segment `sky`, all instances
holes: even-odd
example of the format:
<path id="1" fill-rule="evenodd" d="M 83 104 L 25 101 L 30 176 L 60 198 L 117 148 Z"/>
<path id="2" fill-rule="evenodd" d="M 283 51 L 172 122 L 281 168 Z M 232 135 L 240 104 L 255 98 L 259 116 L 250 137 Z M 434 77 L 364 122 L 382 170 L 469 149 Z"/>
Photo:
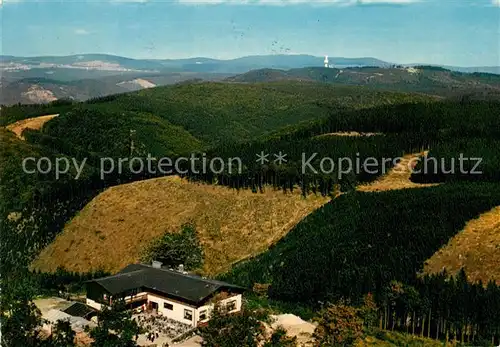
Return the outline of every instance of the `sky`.
<path id="1" fill-rule="evenodd" d="M 0 0 L 2 54 L 20 56 L 63 55 L 90 53 L 104 53 L 136 58 L 149 58 L 168 59 L 194 57 L 205 57 L 228 59 L 250 55 L 275 54 L 306 54 L 337 57 L 373 57 L 393 63 L 423 63 L 462 66 L 500 66 L 500 0 L 234 0 Z"/>

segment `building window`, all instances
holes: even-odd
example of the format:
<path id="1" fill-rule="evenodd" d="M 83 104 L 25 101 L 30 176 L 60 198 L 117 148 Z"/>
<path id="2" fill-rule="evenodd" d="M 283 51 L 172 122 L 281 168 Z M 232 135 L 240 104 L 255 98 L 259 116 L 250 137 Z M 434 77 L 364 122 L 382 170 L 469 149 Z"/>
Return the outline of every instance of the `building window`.
<path id="1" fill-rule="evenodd" d="M 201 321 L 205 321 L 207 318 L 207 310 L 202 310 L 201 312 L 200 310 L 199 319 Z"/>
<path id="2" fill-rule="evenodd" d="M 164 303 L 164 308 L 168 310 L 173 310 L 173 305 L 169 303 L 165 302 Z"/>
<path id="3" fill-rule="evenodd" d="M 187 320 L 192 321 L 192 311 L 188 309 L 185 309 L 184 312 L 184 319 Z"/>
<path id="4" fill-rule="evenodd" d="M 236 300 L 231 300 L 233 301 L 229 301 L 226 305 L 226 307 L 228 311 L 232 311 L 236 309 Z"/>

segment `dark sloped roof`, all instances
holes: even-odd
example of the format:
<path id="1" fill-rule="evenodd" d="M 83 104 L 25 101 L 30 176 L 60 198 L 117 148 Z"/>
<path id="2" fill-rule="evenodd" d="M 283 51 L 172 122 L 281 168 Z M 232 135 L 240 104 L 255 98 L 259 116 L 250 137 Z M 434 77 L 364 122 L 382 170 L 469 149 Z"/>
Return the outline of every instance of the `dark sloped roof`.
<path id="1" fill-rule="evenodd" d="M 185 274 L 175 271 L 163 268 L 154 268 L 150 266 L 141 264 L 133 264 L 124 268 L 116 275 L 93 280 L 88 282 L 95 282 L 99 284 L 113 295 L 119 294 L 134 289 L 141 288 L 148 289 L 191 302 L 196 303 L 200 303 L 220 289 L 226 289 L 239 291 L 243 291 L 244 288 L 219 281 L 207 279 L 197 276 Z"/>
<path id="2" fill-rule="evenodd" d="M 62 311 L 72 316 L 81 317 L 85 318 L 91 313 L 96 312 L 96 310 L 82 303 L 76 302 L 75 301 L 72 305 Z"/>

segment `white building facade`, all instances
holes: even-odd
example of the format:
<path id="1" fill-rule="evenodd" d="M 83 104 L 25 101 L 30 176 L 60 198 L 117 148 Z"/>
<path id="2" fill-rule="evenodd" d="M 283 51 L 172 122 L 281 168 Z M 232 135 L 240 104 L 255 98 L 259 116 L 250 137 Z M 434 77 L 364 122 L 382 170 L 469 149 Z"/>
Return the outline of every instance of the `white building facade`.
<path id="1" fill-rule="evenodd" d="M 208 321 L 215 304 L 225 307 L 229 313 L 239 312 L 242 307 L 242 295 L 245 289 L 223 282 L 211 280 L 168 269 L 139 264 L 134 264 L 127 267 L 116 275 L 94 280 L 87 282 L 87 293 L 86 304 L 98 310 L 102 310 L 104 306 L 112 305 L 113 300 L 123 299 L 129 308 L 145 308 L 158 314 L 194 327 Z"/>

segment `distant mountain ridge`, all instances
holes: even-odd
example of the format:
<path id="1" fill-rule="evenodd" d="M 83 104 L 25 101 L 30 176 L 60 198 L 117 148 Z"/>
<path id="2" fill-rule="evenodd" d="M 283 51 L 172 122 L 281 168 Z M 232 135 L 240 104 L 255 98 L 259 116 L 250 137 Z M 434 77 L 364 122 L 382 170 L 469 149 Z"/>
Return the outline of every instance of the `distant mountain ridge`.
<path id="1" fill-rule="evenodd" d="M 201 57 L 197 57 L 182 59 L 135 59 L 118 56 L 102 54 L 81 54 L 83 55 L 60 56 L 24 57 L 0 56 L 0 70 L 18 70 L 38 68 L 74 68 L 113 71 L 145 71 L 164 72 L 169 71 L 227 73 L 243 73 L 253 69 L 268 68 L 287 69 L 314 66 L 323 66 L 324 57 L 320 57 L 309 55 L 267 55 L 247 56 L 234 59 L 224 60 Z M 333 57 L 329 59 L 331 65 L 346 66 L 388 66 L 391 64 L 372 57 L 358 58 Z"/>
<path id="2" fill-rule="evenodd" d="M 31 68 L 51 66 L 69 66 L 74 68 L 91 69 L 118 69 L 142 71 L 146 70 L 159 71 L 221 72 L 226 73 L 242 73 L 255 69 L 269 68 L 282 69 L 289 69 L 316 66 L 324 66 L 324 57 L 302 54 L 256 55 L 224 60 L 204 57 L 197 57 L 181 59 L 138 59 L 106 54 L 78 54 L 80 55 L 58 56 L 21 57 L 6 55 L 0 56 L 0 70 L 15 69 L 17 64 L 25 68 Z M 360 66 L 368 66 L 387 67 L 397 64 L 370 57 L 349 58 L 343 57 L 329 57 L 329 64 L 335 67 Z M 404 66 L 416 66 L 420 65 L 435 66 L 440 66 L 450 70 L 464 72 L 483 72 L 500 74 L 500 66 L 461 67 L 435 64 L 415 63 L 411 64 L 398 64 Z M 84 64 L 90 62 L 102 62 L 101 66 Z"/>
<path id="3" fill-rule="evenodd" d="M 329 57 L 329 68 L 324 68 L 324 58 L 310 55 L 271 55 L 249 56 L 227 60 L 199 57 L 183 59 L 137 59 L 105 54 L 80 54 L 82 55 L 27 57 L 0 56 L 0 85 L 1 89 L 0 104 L 7 105 L 18 103 L 43 103 L 63 98 L 81 101 L 91 98 L 141 89 L 145 86 L 159 86 L 188 81 L 200 80 L 219 81 L 229 77 L 228 82 L 260 82 L 280 80 L 305 80 L 344 84 L 367 85 L 395 90 L 427 93 L 444 96 L 467 93 L 480 94 L 494 94 L 498 97 L 498 75 L 479 76 L 454 74 L 451 70 L 483 73 L 500 72 L 500 67 L 455 68 L 428 65 L 421 67 L 414 63 L 409 66 L 392 64 L 372 57 L 351 58 L 337 57 Z M 414 74 L 413 67 L 426 73 Z"/>
<path id="4" fill-rule="evenodd" d="M 202 73 L 177 73 L 125 72 L 117 72 L 113 74 L 107 71 L 100 77 L 95 71 L 90 78 L 73 79 L 78 75 L 85 76 L 85 70 L 83 75 L 64 69 L 58 69 L 57 74 L 48 75 L 49 69 L 40 69 L 32 72 L 34 76 L 13 80 L 4 77 L 0 78 L 0 104 L 9 105 L 20 103 L 24 104 L 45 103 L 58 99 L 66 99 L 78 101 L 84 101 L 92 98 L 138 90 L 154 86 L 161 86 L 184 82 L 189 82 L 202 80 L 209 81 L 218 81 L 232 75 L 230 74 Z"/>

